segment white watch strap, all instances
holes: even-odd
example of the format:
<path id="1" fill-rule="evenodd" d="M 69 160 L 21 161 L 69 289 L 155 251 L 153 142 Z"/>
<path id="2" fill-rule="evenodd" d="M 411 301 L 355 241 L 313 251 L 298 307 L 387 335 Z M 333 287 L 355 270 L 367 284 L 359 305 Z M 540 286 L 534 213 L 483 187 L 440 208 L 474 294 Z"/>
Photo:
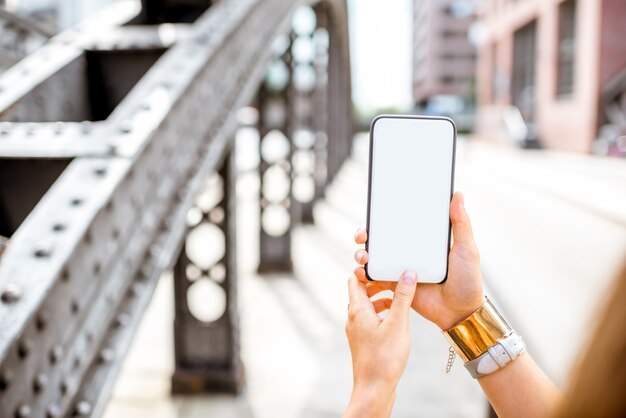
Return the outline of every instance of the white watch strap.
<path id="1" fill-rule="evenodd" d="M 513 330 L 504 338 L 498 341 L 498 343 L 491 347 L 487 351 L 477 358 L 466 363 L 465 366 L 473 378 L 479 378 L 485 375 L 490 374 L 503 367 L 512 361 L 516 359 L 519 355 L 525 351 L 525 345 L 520 335 Z"/>

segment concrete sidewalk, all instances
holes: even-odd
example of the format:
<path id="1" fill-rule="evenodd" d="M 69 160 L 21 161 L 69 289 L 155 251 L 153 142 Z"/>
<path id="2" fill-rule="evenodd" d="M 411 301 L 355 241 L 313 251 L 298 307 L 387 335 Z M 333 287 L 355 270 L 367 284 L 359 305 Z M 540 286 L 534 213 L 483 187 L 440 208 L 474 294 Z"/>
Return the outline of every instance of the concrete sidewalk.
<path id="1" fill-rule="evenodd" d="M 367 164 L 367 140 L 361 135 L 356 139 L 354 152 L 315 211 L 316 225 L 297 227 L 293 239 L 294 275 L 257 276 L 256 272 L 258 211 L 258 183 L 252 174 L 241 174 L 239 182 L 239 250 L 241 259 L 239 287 L 243 359 L 246 368 L 247 386 L 243 396 L 170 397 L 169 380 L 172 370 L 172 285 L 169 276 L 163 279 L 133 345 L 105 416 L 109 417 L 340 417 L 350 396 L 351 369 L 349 352 L 343 329 L 346 316 L 347 291 L 345 283 L 354 266 L 352 237 L 357 227 L 365 224 Z M 534 356 L 561 385 L 573 358 L 586 333 L 585 323 L 626 251 L 626 164 L 622 161 L 499 148 L 485 144 L 461 141 L 458 148 L 456 189 L 464 191 L 481 253 L 487 286 L 515 328 L 525 336 Z M 448 376 L 444 372 L 449 348 L 438 329 L 415 314 L 412 318 L 413 347 L 409 365 L 399 387 L 394 417 L 486 417 L 486 401 L 476 382 L 470 379 L 459 360 Z M 566 338 L 574 344 L 564 349 L 559 342 Z"/>

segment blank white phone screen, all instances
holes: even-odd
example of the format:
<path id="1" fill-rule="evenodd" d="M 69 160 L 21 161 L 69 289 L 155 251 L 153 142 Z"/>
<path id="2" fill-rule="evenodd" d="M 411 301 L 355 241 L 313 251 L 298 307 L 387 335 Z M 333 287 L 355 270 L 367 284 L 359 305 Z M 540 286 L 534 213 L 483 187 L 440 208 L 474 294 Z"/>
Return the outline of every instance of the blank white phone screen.
<path id="1" fill-rule="evenodd" d="M 386 117 L 382 116 L 373 121 L 370 144 L 370 182 L 368 240 L 369 261 L 367 267 L 368 276 L 373 280 L 397 281 L 405 269 L 417 272 L 419 282 L 441 283 L 446 277 L 450 230 L 449 209 L 452 190 L 455 141 L 455 127 L 449 119 L 405 117 Z"/>

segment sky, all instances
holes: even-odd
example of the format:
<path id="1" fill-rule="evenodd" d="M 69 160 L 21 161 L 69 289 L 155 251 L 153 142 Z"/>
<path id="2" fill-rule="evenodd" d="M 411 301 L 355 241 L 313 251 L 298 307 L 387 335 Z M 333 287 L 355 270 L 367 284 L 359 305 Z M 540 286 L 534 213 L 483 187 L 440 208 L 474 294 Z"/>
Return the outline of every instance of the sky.
<path id="1" fill-rule="evenodd" d="M 366 112 L 382 108 L 409 108 L 411 104 L 411 65 L 412 55 L 411 48 L 412 9 L 411 0 L 348 0 L 349 13 L 353 100 L 357 108 Z"/>

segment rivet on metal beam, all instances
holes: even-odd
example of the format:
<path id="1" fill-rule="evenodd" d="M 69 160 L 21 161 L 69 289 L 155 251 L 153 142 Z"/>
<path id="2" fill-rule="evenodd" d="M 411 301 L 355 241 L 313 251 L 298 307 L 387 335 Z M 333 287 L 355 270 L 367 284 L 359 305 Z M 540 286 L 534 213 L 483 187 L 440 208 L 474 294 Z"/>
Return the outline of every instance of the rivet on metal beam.
<path id="1" fill-rule="evenodd" d="M 57 345 L 52 348 L 50 352 L 49 357 L 51 364 L 56 364 L 60 360 L 63 355 L 63 350 L 62 346 L 58 345 Z"/>
<path id="2" fill-rule="evenodd" d="M 10 283 L 5 286 L 0 297 L 3 302 L 8 304 L 17 302 L 21 298 L 22 294 L 22 289 L 18 284 Z"/>
<path id="3" fill-rule="evenodd" d="M 36 128 L 35 124 L 31 123 L 27 125 L 26 130 L 26 135 L 29 136 L 33 136 L 36 130 Z"/>
<path id="4" fill-rule="evenodd" d="M 102 177 L 106 174 L 107 170 L 107 168 L 103 166 L 99 167 L 98 166 L 95 170 L 94 168 L 94 172 L 97 176 Z"/>
<path id="5" fill-rule="evenodd" d="M 130 292 L 130 296 L 134 297 L 138 297 L 141 293 L 143 289 L 143 286 L 139 283 L 134 283 L 131 285 Z"/>
<path id="6" fill-rule="evenodd" d="M 130 322 L 130 318 L 131 319 L 129 315 L 125 313 L 122 313 L 117 316 L 115 321 L 115 325 L 119 327 L 123 327 L 127 326 Z"/>
<path id="7" fill-rule="evenodd" d="M 71 391 L 72 386 L 71 382 L 67 379 L 65 379 L 61 382 L 60 386 L 60 390 L 62 395 L 64 395 Z"/>
<path id="8" fill-rule="evenodd" d="M 108 154 L 113 156 L 117 154 L 119 148 L 117 144 L 110 143 L 107 147 Z"/>
<path id="9" fill-rule="evenodd" d="M 18 418 L 29 418 L 32 414 L 32 410 L 30 406 L 26 405 L 22 405 L 18 407 L 18 408 L 15 412 L 15 417 Z"/>
<path id="10" fill-rule="evenodd" d="M 45 374 L 41 373 L 35 377 L 35 378 L 33 382 L 33 389 L 35 393 L 39 393 L 43 391 L 47 385 L 48 383 L 48 378 Z"/>
<path id="11" fill-rule="evenodd" d="M 150 257 L 154 258 L 158 258 L 161 254 L 162 249 L 160 245 L 156 244 L 152 244 L 149 249 L 149 253 Z"/>
<path id="12" fill-rule="evenodd" d="M 46 418 L 57 418 L 61 416 L 61 411 L 60 407 L 56 404 L 52 404 L 50 405 L 49 405 L 46 411 Z"/>
<path id="13" fill-rule="evenodd" d="M 50 244 L 44 243 L 40 243 L 34 252 L 34 255 L 39 258 L 49 257 L 52 253 L 52 247 Z"/>
<path id="14" fill-rule="evenodd" d="M 74 416 L 86 416 L 90 414 L 92 409 L 90 403 L 86 401 L 80 401 L 77 405 L 74 411 Z"/>
<path id="15" fill-rule="evenodd" d="M 0 124 L 0 135 L 5 136 L 5 135 L 9 135 L 11 131 L 11 125 L 7 122 Z"/>
<path id="16" fill-rule="evenodd" d="M 9 370 L 6 370 L 0 373 L 0 392 L 7 390 L 13 380 L 14 376 L 13 372 Z"/>
<path id="17" fill-rule="evenodd" d="M 52 230 L 55 232 L 60 232 L 64 231 L 67 227 L 66 224 L 65 224 L 61 222 L 58 222 L 53 225 Z"/>
<path id="18" fill-rule="evenodd" d="M 109 348 L 104 348 L 100 353 L 99 358 L 100 362 L 106 364 L 104 363 L 109 363 L 114 360 L 115 356 L 115 352 L 113 349 Z"/>
<path id="19" fill-rule="evenodd" d="M 81 133 L 85 135 L 90 133 L 93 127 L 93 123 L 89 121 L 84 121 L 80 123 L 80 127 Z"/>
<path id="20" fill-rule="evenodd" d="M 36 323 L 36 327 L 38 330 L 39 331 L 43 331 L 46 327 L 47 322 L 42 314 L 38 314 L 40 315 L 37 315 L 35 323 Z"/>
<path id="21" fill-rule="evenodd" d="M 18 355 L 21 359 L 25 359 L 29 354 L 32 349 L 34 344 L 31 340 L 24 340 L 19 344 L 18 351 Z"/>
<path id="22" fill-rule="evenodd" d="M 145 279 L 149 278 L 152 272 L 152 269 L 150 265 L 148 265 L 144 264 L 140 269 L 138 275 L 140 279 Z"/>
<path id="23" fill-rule="evenodd" d="M 121 122 L 120 128 L 120 132 L 124 133 L 126 134 L 131 132 L 133 127 L 132 121 L 128 120 L 125 120 Z"/>
<path id="24" fill-rule="evenodd" d="M 56 123 L 55 124 L 54 133 L 57 135 L 59 135 L 63 133 L 65 126 L 66 125 L 62 122 L 58 122 Z"/>

